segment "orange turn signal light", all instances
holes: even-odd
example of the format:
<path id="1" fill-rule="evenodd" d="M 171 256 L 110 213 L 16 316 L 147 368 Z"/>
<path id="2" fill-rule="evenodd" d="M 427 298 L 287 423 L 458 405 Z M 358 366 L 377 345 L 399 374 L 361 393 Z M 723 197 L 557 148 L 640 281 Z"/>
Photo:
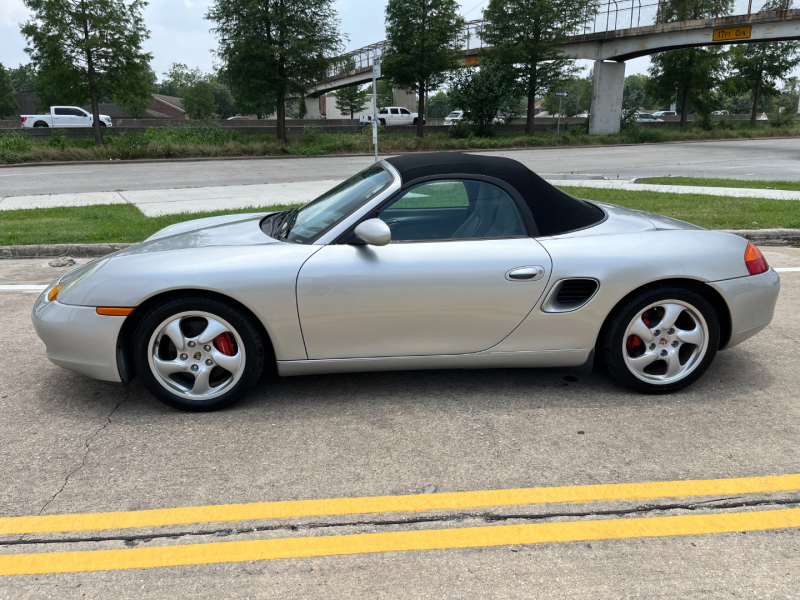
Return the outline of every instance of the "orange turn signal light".
<path id="1" fill-rule="evenodd" d="M 133 312 L 134 308 L 122 307 L 97 307 L 95 312 L 99 315 L 112 316 L 127 316 Z"/>
<path id="2" fill-rule="evenodd" d="M 766 272 L 770 267 L 760 251 L 752 242 L 748 242 L 744 257 L 745 264 L 751 276 Z"/>
<path id="3" fill-rule="evenodd" d="M 48 292 L 47 299 L 51 302 L 56 300 L 58 296 L 58 293 L 61 287 L 60 285 L 57 285 L 54 287 Z"/>

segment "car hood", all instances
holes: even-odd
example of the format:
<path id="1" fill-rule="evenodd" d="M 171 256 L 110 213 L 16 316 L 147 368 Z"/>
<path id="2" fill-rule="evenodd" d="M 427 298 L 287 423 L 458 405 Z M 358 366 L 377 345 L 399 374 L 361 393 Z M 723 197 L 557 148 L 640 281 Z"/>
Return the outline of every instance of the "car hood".
<path id="1" fill-rule="evenodd" d="M 644 231 L 667 230 L 700 230 L 704 228 L 675 219 L 644 211 L 640 211 L 602 202 L 588 201 L 602 208 L 607 216 L 605 220 L 593 226 L 583 229 L 559 235 L 552 237 L 575 237 L 632 233 Z"/>
<path id="2" fill-rule="evenodd" d="M 235 246 L 258 245 L 277 243 L 277 241 L 263 233 L 260 227 L 261 220 L 272 212 L 228 215 L 192 220 L 166 227 L 148 238 L 140 244 L 117 252 L 114 256 L 121 256 L 146 253 L 217 246 Z"/>

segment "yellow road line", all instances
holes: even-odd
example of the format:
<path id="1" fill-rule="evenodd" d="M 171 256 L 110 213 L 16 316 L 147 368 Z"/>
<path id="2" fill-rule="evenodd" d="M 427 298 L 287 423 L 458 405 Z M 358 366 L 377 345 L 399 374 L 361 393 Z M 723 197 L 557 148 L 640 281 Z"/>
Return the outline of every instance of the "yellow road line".
<path id="1" fill-rule="evenodd" d="M 430 550 L 614 539 L 661 537 L 781 529 L 800 527 L 800 508 L 756 512 L 534 524 L 494 526 L 414 531 L 210 543 L 131 549 L 8 555 L 0 555 L 0 575 L 22 575 L 145 568 L 340 555 L 419 550 Z"/>
<path id="2" fill-rule="evenodd" d="M 0 535 L 92 531 L 166 526 L 186 524 L 359 514 L 417 512 L 436 510 L 465 510 L 478 508 L 556 503 L 578 503 L 598 501 L 638 500 L 715 495 L 736 495 L 752 493 L 767 493 L 800 490 L 800 473 L 788 475 L 708 480 L 697 480 L 531 488 L 408 495 L 234 504 L 146 510 L 0 518 Z"/>

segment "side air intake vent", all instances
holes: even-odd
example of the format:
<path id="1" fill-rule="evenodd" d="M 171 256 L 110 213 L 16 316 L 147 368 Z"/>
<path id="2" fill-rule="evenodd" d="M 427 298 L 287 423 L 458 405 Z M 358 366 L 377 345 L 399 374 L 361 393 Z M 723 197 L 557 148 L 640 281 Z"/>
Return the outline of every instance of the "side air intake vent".
<path id="1" fill-rule="evenodd" d="M 594 279 L 583 278 L 579 279 L 569 279 L 558 281 L 549 294 L 543 305 L 544 312 L 566 312 L 575 310 L 586 304 L 595 294 L 599 286 L 598 282 Z"/>

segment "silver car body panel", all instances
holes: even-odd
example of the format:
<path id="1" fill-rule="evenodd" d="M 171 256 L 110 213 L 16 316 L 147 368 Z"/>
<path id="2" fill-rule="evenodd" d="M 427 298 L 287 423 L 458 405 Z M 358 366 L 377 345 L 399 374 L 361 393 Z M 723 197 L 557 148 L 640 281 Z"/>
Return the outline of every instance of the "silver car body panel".
<path id="1" fill-rule="evenodd" d="M 466 354 L 485 350 L 496 345 L 522 322 L 542 295 L 551 270 L 550 256 L 535 239 L 525 238 L 408 243 L 392 243 L 383 247 L 339 245 L 326 246 L 307 261 L 300 271 L 297 288 L 297 302 L 309 359 L 357 358 L 391 356 Z M 543 269 L 544 276 L 536 280 L 512 281 L 505 278 L 509 270 L 533 264 Z"/>
<path id="2" fill-rule="evenodd" d="M 395 180 L 387 187 L 309 245 L 287 243 L 266 236 L 259 225 L 266 213 L 217 217 L 177 224 L 158 232 L 140 245 L 110 255 L 108 261 L 52 303 L 42 294 L 34 306 L 33 321 L 54 363 L 99 379 L 117 382 L 116 348 L 123 317 L 97 316 L 94 306 L 136 307 L 161 294 L 181 290 L 204 290 L 230 297 L 251 311 L 263 324 L 271 340 L 281 375 L 334 372 L 406 369 L 555 366 L 578 366 L 588 360 L 606 316 L 624 297 L 647 283 L 685 278 L 708 285 L 722 296 L 731 314 L 732 333 L 728 348 L 761 330 L 771 319 L 780 285 L 775 271 L 749 277 L 743 258 L 747 242 L 738 236 L 706 230 L 658 215 L 602 204 L 608 218 L 593 227 L 550 237 L 391 243 L 383 247 L 336 244 L 337 240 L 401 188 L 401 177 L 389 163 L 383 163 Z M 568 278 L 595 279 L 600 285 L 593 297 L 580 308 L 567 312 L 544 312 L 541 305 L 556 283 Z M 543 274 L 526 282 L 505 278 L 511 269 L 541 267 Z"/>
<path id="3" fill-rule="evenodd" d="M 117 339 L 126 317 L 98 315 L 95 308 L 87 307 L 68 306 L 56 301 L 48 303 L 45 292 L 38 298 L 33 310 L 33 321 L 36 332 L 45 344 L 47 356 L 54 364 L 99 380 L 114 382 L 121 382 L 117 362 Z"/>

